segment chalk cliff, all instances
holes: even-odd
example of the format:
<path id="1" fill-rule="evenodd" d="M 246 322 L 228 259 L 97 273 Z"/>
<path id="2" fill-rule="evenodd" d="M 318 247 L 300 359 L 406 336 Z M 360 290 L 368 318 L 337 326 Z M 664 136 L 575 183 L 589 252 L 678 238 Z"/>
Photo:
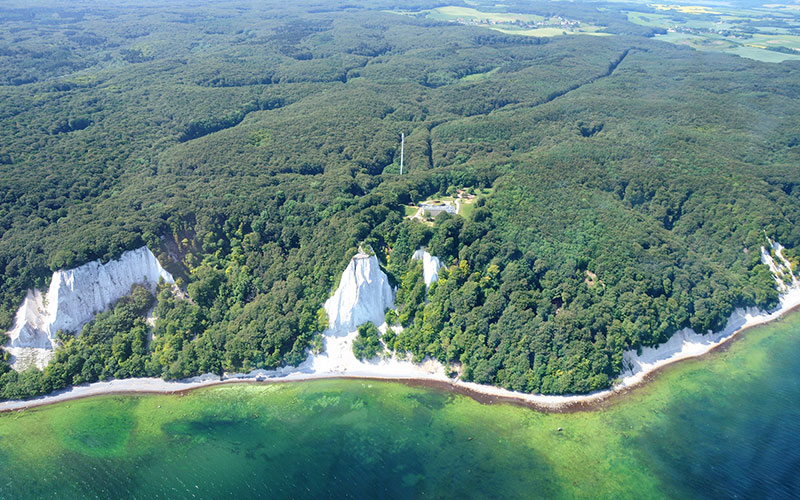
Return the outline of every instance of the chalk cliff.
<path id="1" fill-rule="evenodd" d="M 380 268 L 377 258 L 361 252 L 353 257 L 342 275 L 340 283 L 333 296 L 326 301 L 324 307 L 329 319 L 329 330 L 336 332 L 347 332 L 355 330 L 357 326 L 370 321 L 377 325 L 384 323 L 385 310 L 393 307 L 393 294 L 386 275 Z"/>
<path id="2" fill-rule="evenodd" d="M 154 291 L 160 277 L 172 284 L 173 277 L 165 270 L 147 247 L 125 252 L 118 260 L 102 264 L 98 261 L 93 261 L 73 269 L 57 271 L 53 274 L 48 292 L 44 294 L 38 290 L 30 290 L 16 315 L 14 327 L 7 333 L 11 340 L 6 348 L 12 354 L 12 366 L 16 369 L 24 369 L 33 364 L 41 368 L 46 365 L 51 356 L 58 330 L 77 332 L 99 312 L 131 292 L 133 285 L 138 284 L 146 286 Z"/>
<path id="3" fill-rule="evenodd" d="M 643 376 L 656 368 L 672 361 L 700 355 L 708 351 L 745 327 L 762 323 L 779 316 L 781 312 L 791 309 L 800 303 L 800 283 L 791 268 L 791 264 L 783 254 L 784 246 L 768 238 L 769 248 L 761 247 L 761 260 L 771 271 L 777 288 L 781 294 L 779 307 L 772 311 L 763 311 L 754 307 L 738 308 L 731 314 L 725 327 L 720 331 L 697 332 L 690 328 L 685 328 L 676 332 L 667 342 L 654 347 L 642 347 L 640 353 L 633 349 L 623 352 L 623 385 L 629 385 L 640 380 Z"/>
<path id="4" fill-rule="evenodd" d="M 791 263 L 787 260 L 783 254 L 784 247 L 779 243 L 767 238 L 770 247 L 768 249 L 763 246 L 761 248 L 761 259 L 770 269 L 776 282 L 778 290 L 784 293 L 791 286 L 799 281 L 791 269 Z M 773 252 L 775 257 L 773 259 Z"/>
<path id="5" fill-rule="evenodd" d="M 423 266 L 423 276 L 425 284 L 429 287 L 434 282 L 438 280 L 438 273 L 442 266 L 443 267 L 438 257 L 430 255 L 422 246 L 413 254 L 412 259 L 418 260 L 422 260 Z"/>
<path id="6" fill-rule="evenodd" d="M 359 252 L 349 263 L 342 276 L 339 286 L 324 307 L 329 317 L 329 328 L 322 333 L 324 352 L 310 355 L 308 359 L 294 370 L 310 377 L 335 374 L 350 376 L 370 376 L 377 373 L 389 378 L 413 376 L 415 374 L 422 376 L 444 376 L 444 369 L 438 361 L 427 360 L 420 366 L 394 354 L 377 356 L 373 359 L 361 361 L 355 357 L 352 346 L 357 334 L 357 327 L 367 322 L 373 322 L 383 334 L 390 328 L 385 322 L 385 311 L 393 307 L 393 292 L 387 277 L 381 269 L 376 257 Z M 390 327 L 397 333 L 403 330 L 400 326 Z"/>

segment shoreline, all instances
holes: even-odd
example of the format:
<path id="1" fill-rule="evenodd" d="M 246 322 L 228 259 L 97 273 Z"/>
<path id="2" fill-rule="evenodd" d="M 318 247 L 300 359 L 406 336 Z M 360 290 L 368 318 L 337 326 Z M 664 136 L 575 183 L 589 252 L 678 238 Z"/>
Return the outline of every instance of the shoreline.
<path id="1" fill-rule="evenodd" d="M 452 379 L 441 373 L 420 373 L 419 369 L 411 373 L 396 372 L 382 373 L 379 366 L 369 369 L 338 372 L 309 372 L 290 367 L 270 371 L 258 370 L 245 374 L 233 374 L 221 377 L 208 374 L 180 381 L 167 381 L 157 378 L 139 378 L 119 379 L 73 387 L 27 400 L 12 400 L 0 402 L 0 413 L 24 410 L 74 400 L 105 395 L 166 394 L 181 395 L 197 389 L 237 383 L 268 384 L 340 379 L 397 382 L 412 386 L 442 390 L 469 397 L 482 404 L 513 404 L 546 413 L 567 413 L 598 410 L 617 401 L 651 381 L 666 367 L 687 359 L 698 359 L 722 350 L 749 329 L 776 321 L 791 313 L 800 311 L 800 287 L 794 287 L 781 297 L 781 306 L 770 313 L 749 314 L 738 313 L 745 322 L 731 329 L 701 336 L 703 343 L 689 343 L 684 340 L 682 349 L 663 358 L 640 364 L 640 371 L 625 376 L 621 382 L 609 389 L 582 395 L 546 395 L 515 392 L 503 388 Z M 645 348 L 657 353 L 659 348 Z M 738 317 L 736 312 L 730 318 Z M 673 337 L 679 337 L 679 331 Z"/>

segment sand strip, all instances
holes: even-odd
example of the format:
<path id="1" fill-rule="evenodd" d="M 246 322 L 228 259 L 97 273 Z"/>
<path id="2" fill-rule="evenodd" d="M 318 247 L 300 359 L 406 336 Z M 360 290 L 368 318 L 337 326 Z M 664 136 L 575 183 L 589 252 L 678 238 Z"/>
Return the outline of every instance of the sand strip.
<path id="1" fill-rule="evenodd" d="M 644 348 L 641 355 L 631 354 L 627 357 L 637 362 L 623 377 L 622 381 L 611 389 L 583 395 L 548 395 L 520 393 L 497 387 L 456 380 L 447 377 L 441 367 L 417 365 L 394 358 L 386 361 L 366 363 L 355 360 L 338 360 L 333 371 L 327 362 L 318 362 L 328 356 L 312 357 L 297 368 L 288 367 L 277 370 L 257 370 L 247 374 L 231 374 L 221 377 L 209 374 L 180 381 L 166 381 L 156 378 L 136 378 L 107 381 L 78 386 L 27 400 L 0 401 L 0 412 L 19 410 L 76 399 L 107 394 L 176 394 L 199 388 L 232 383 L 274 383 L 339 378 L 396 381 L 412 385 L 443 389 L 471 397 L 482 403 L 512 403 L 550 412 L 566 412 L 596 409 L 650 380 L 663 367 L 684 359 L 699 357 L 728 342 L 746 329 L 772 321 L 800 307 L 800 286 L 796 285 L 781 297 L 781 306 L 769 313 L 751 311 L 737 311 L 732 317 L 727 328 L 720 332 L 702 335 L 680 331 L 668 342 L 656 348 Z"/>

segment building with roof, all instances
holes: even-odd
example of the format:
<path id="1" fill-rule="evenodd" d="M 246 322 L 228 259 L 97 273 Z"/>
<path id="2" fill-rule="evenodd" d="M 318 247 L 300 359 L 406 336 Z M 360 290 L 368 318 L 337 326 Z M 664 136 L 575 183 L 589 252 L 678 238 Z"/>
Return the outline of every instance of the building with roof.
<path id="1" fill-rule="evenodd" d="M 449 204 L 434 205 L 428 204 L 422 204 L 421 207 L 424 216 L 428 216 L 434 218 L 443 213 L 448 213 L 454 215 L 457 213 L 457 209 L 455 205 L 447 203 Z"/>

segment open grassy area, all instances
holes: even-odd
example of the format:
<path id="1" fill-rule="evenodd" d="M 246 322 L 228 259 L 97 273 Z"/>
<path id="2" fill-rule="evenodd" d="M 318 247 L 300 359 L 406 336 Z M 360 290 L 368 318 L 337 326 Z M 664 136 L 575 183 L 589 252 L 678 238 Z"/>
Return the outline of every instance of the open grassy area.
<path id="1" fill-rule="evenodd" d="M 771 46 L 781 46 L 794 49 L 800 49 L 800 36 L 795 35 L 767 34 L 754 34 L 752 38 L 747 41 L 746 45 L 758 48 L 765 48 Z"/>
<path id="2" fill-rule="evenodd" d="M 472 21 L 480 21 L 485 20 L 489 22 L 502 23 L 529 22 L 543 21 L 545 18 L 537 15 L 527 14 L 496 12 L 486 12 L 471 8 L 452 6 L 447 6 L 429 10 L 428 18 L 445 21 L 455 21 L 459 20 Z"/>
<path id="3" fill-rule="evenodd" d="M 572 29 L 556 27 L 548 27 L 524 29 L 506 28 L 492 28 L 495 30 L 504 33 L 517 35 L 543 37 L 549 37 L 565 35 L 574 35 L 579 34 L 601 36 L 613 36 L 612 34 L 600 31 L 602 27 L 587 25 L 581 25 L 581 27 L 576 29 Z"/>
<path id="4" fill-rule="evenodd" d="M 697 50 L 710 51 L 719 51 L 765 62 L 777 63 L 787 60 L 800 60 L 800 18 L 796 12 L 778 6 L 773 9 L 738 9 L 720 6 L 712 8 L 692 5 L 651 4 L 658 12 L 627 11 L 629 21 L 645 26 L 662 28 L 669 31 L 666 35 L 656 35 L 657 39 L 691 47 Z"/>
<path id="5" fill-rule="evenodd" d="M 650 6 L 658 10 L 674 10 L 681 13 L 690 14 L 719 14 L 720 12 L 714 10 L 710 7 L 706 6 L 692 5 L 664 4 L 650 4 Z"/>
<path id="6" fill-rule="evenodd" d="M 657 39 L 681 45 L 687 45 L 697 50 L 710 51 L 716 51 L 728 53 L 764 62 L 778 63 L 787 60 L 800 60 L 800 51 L 797 55 L 773 51 L 754 46 L 749 44 L 737 43 L 721 36 L 701 34 L 697 35 L 692 34 L 671 32 L 665 35 L 656 35 Z"/>
<path id="7" fill-rule="evenodd" d="M 463 77 L 460 80 L 465 82 L 478 81 L 490 76 L 496 73 L 500 69 L 497 67 L 485 72 L 471 74 Z"/>
<path id="8" fill-rule="evenodd" d="M 474 204 L 480 199 L 492 195 L 493 188 L 471 188 L 470 194 L 474 194 L 474 198 L 468 199 L 465 192 L 464 198 L 460 198 L 456 195 L 448 195 L 438 196 L 420 202 L 420 204 L 434 205 L 455 204 L 458 208 L 458 214 L 467 219 L 471 217 L 476 205 Z M 404 206 L 404 215 L 409 218 L 413 217 L 417 214 L 418 206 Z M 422 222 L 431 224 L 431 221 L 422 220 Z"/>
<path id="9" fill-rule="evenodd" d="M 462 203 L 460 206 L 459 214 L 463 216 L 463 217 L 467 219 L 471 218 L 472 214 L 474 211 L 475 207 L 474 203 Z"/>
<path id="10" fill-rule="evenodd" d="M 674 19 L 672 14 L 668 13 L 648 13 L 633 11 L 627 12 L 628 20 L 640 25 L 655 27 L 660 27 L 666 29 L 674 26 L 679 22 Z M 728 30 L 736 27 L 735 21 L 743 18 L 733 16 L 718 16 L 720 17 L 712 20 L 699 17 L 690 21 L 685 22 L 686 26 L 698 29 Z M 680 16 L 684 19 L 688 19 L 688 16 Z"/>
<path id="11" fill-rule="evenodd" d="M 430 19 L 472 25 L 489 28 L 503 33 L 526 36 L 549 37 L 573 34 L 588 34 L 607 35 L 607 33 L 601 33 L 602 27 L 570 19 L 570 20 L 558 17 L 546 17 L 538 15 L 507 12 L 488 12 L 469 7 L 451 6 L 444 6 L 420 12 Z M 391 12 L 408 15 L 415 15 L 421 13 L 397 10 Z M 477 79 L 487 75 L 481 74 L 475 78 Z"/>
<path id="12" fill-rule="evenodd" d="M 788 60 L 800 60 L 800 53 L 797 55 L 783 53 L 766 50 L 750 46 L 739 46 L 725 52 L 732 53 L 744 57 L 765 62 L 779 63 Z"/>

